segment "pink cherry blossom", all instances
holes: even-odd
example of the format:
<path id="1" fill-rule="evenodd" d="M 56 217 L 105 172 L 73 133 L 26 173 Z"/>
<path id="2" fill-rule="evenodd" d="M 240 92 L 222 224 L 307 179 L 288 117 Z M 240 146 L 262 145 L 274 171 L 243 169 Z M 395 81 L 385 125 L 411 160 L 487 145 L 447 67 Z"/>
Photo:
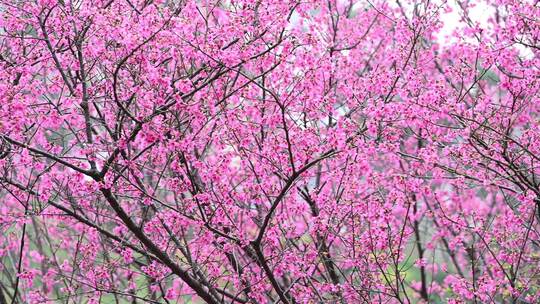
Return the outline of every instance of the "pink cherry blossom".
<path id="1" fill-rule="evenodd" d="M 540 6 L 533 0 L 398 0 L 331 0 L 317 1 L 277 0 L 166 0 L 0 0 L 0 303 L 540 303 L 540 65 Z"/>

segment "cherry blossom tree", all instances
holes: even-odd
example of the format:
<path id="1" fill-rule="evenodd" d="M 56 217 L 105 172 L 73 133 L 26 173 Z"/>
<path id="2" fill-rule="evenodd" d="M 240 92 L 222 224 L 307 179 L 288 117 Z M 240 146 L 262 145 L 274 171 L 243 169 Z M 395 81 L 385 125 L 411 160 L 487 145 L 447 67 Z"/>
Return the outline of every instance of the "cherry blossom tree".
<path id="1" fill-rule="evenodd" d="M 540 31 L 540 3 L 530 0 L 387 1 L 383 0 L 198 0 L 0 0 L 0 303 L 540 303 Z M 447 32 L 449 13 L 460 20 Z M 480 7 L 483 23 L 472 13 Z"/>

